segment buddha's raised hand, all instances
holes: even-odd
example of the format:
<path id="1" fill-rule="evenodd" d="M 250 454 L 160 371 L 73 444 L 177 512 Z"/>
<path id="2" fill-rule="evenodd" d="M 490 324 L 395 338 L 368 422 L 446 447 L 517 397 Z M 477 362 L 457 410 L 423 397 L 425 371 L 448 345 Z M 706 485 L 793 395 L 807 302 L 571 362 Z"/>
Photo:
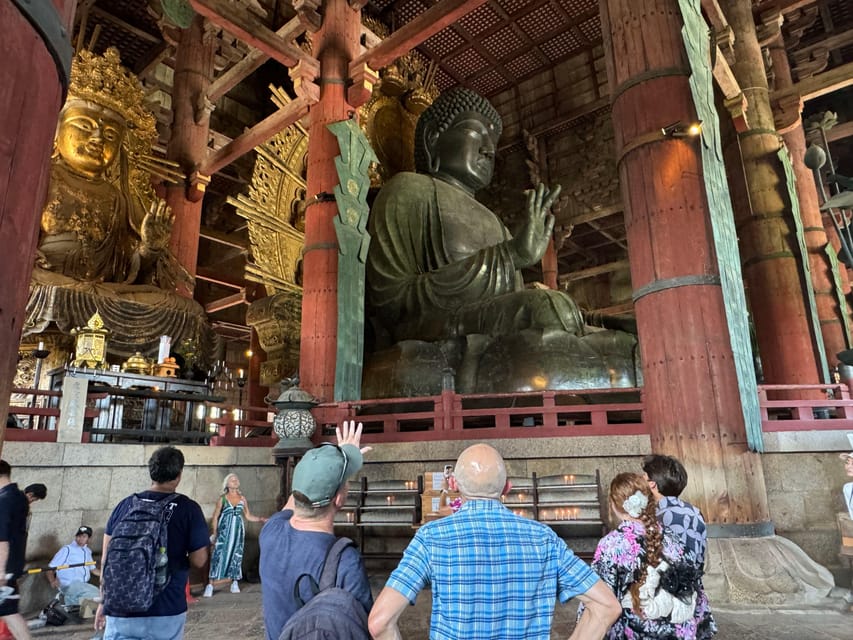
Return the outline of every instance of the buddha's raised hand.
<path id="1" fill-rule="evenodd" d="M 527 220 L 509 244 L 515 268 L 519 269 L 531 266 L 541 259 L 551 238 L 554 226 L 554 216 L 550 213 L 550 209 L 559 196 L 561 189 L 561 185 L 556 185 L 552 191 L 541 183 L 534 188 L 526 191 L 527 201 Z"/>
<path id="2" fill-rule="evenodd" d="M 170 208 L 163 199 L 158 199 L 151 207 L 142 222 L 140 232 L 141 237 L 140 254 L 145 255 L 163 251 L 168 247 L 171 235 L 172 224 L 174 219 Z"/>

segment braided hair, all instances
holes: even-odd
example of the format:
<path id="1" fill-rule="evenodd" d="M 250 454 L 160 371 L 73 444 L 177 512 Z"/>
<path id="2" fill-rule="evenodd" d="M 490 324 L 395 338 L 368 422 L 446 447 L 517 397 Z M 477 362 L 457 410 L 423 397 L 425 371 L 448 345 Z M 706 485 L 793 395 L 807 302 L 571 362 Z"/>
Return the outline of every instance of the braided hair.
<path id="1" fill-rule="evenodd" d="M 462 87 L 454 87 L 440 95 L 420 116 L 416 125 L 414 154 L 416 171 L 420 173 L 430 173 L 429 162 L 429 154 L 425 144 L 425 133 L 431 125 L 433 132 L 440 134 L 449 129 L 457 115 L 464 112 L 474 112 L 480 114 L 493 124 L 496 138 L 500 137 L 502 130 L 502 120 L 494 106 L 485 98 L 472 90 Z"/>
<path id="2" fill-rule="evenodd" d="M 621 511 L 625 511 L 623 504 L 628 498 L 639 492 L 647 498 L 648 502 L 638 517 L 645 529 L 644 543 L 645 555 L 641 560 L 640 566 L 635 574 L 636 578 L 631 585 L 630 590 L 634 611 L 641 612 L 639 593 L 640 587 L 646 582 L 648 566 L 656 567 L 662 559 L 662 531 L 656 516 L 656 503 L 648 485 L 648 481 L 639 474 L 631 473 L 620 473 L 612 481 L 610 487 L 610 501 Z"/>

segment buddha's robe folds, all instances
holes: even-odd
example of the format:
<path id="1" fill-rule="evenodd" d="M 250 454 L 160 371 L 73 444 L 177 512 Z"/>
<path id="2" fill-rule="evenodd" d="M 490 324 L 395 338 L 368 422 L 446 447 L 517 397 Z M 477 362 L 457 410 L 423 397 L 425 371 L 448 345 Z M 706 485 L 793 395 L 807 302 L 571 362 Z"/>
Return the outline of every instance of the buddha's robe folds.
<path id="1" fill-rule="evenodd" d="M 432 341 L 474 334 L 486 334 L 494 337 L 513 334 L 524 329 L 556 330 L 578 335 L 583 334 L 583 320 L 574 300 L 558 290 L 524 289 L 520 272 L 514 266 L 509 247 L 510 232 L 497 216 L 461 189 L 426 175 L 404 172 L 396 175 L 381 190 L 371 210 L 370 222 L 371 243 L 367 261 L 367 289 L 370 312 L 389 333 L 394 341 L 410 339 Z"/>

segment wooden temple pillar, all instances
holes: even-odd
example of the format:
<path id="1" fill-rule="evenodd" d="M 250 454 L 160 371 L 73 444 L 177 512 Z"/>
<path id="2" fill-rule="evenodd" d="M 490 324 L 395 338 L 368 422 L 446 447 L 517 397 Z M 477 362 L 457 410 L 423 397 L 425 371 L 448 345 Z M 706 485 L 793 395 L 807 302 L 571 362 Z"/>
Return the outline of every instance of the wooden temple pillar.
<path id="1" fill-rule="evenodd" d="M 691 71 L 682 33 L 681 6 L 690 11 L 694 28 L 700 0 L 600 0 L 616 144 L 644 378 L 644 421 L 649 427 L 652 452 L 677 456 L 690 472 L 684 497 L 701 509 L 708 525 L 709 548 L 704 582 L 711 601 L 800 603 L 825 596 L 833 582 L 830 574 L 789 541 L 774 535 L 761 457 L 749 449 L 745 406 L 755 399 L 740 395 L 738 372 L 743 368 L 727 318 L 726 299 L 736 299 L 731 275 L 720 270 L 737 253 L 732 219 L 723 233 L 711 213 L 732 215 L 727 206 L 716 204 L 728 197 L 718 152 L 707 153 L 703 144 L 718 149 L 717 131 L 707 130 L 702 140 L 664 135 L 661 129 L 673 123 L 695 122 L 697 111 L 689 82 Z M 756 393 L 742 380 L 743 393 Z M 718 261 L 718 251 L 733 255 Z M 714 178 L 706 189 L 705 173 Z M 710 95 L 708 86 L 698 94 Z M 763 576 L 777 576 L 769 583 Z"/>
<path id="2" fill-rule="evenodd" d="M 40 216 L 49 182 L 51 149 L 59 112 L 62 106 L 70 77 L 72 50 L 69 37 L 76 7 L 76 0 L 55 0 L 50 3 L 0 3 L 0 22 L 3 26 L 3 37 L 0 43 L 0 195 L 0 250 L 4 254 L 3 276 L 0 280 L 0 363 L 0 415 L 4 418 L 0 424 L 0 451 L 5 437 L 5 422 L 15 369 L 39 228 Z"/>
<path id="3" fill-rule="evenodd" d="M 171 208 L 174 218 L 170 247 L 178 262 L 192 277 L 196 276 L 199 238 L 204 191 L 209 178 L 200 174 L 199 169 L 207 155 L 210 117 L 213 106 L 207 98 L 207 92 L 212 80 L 215 39 L 203 16 L 196 14 L 188 28 L 180 30 L 180 38 L 177 43 L 172 98 L 173 120 L 166 158 L 178 163 L 186 178 L 182 184 L 169 184 L 166 188 L 165 200 Z M 180 283 L 177 292 L 187 297 L 193 297 L 193 291 Z"/>
<path id="4" fill-rule="evenodd" d="M 644 379 L 644 421 L 649 427 L 653 452 L 677 456 L 690 471 L 689 500 L 699 506 L 710 524 L 739 533 L 765 530 L 769 517 L 761 459 L 747 450 L 744 420 L 715 251 L 697 139 L 664 137 L 660 129 L 674 122 L 695 122 L 696 116 L 688 80 L 689 69 L 681 33 L 682 22 L 677 0 L 602 0 L 601 6 L 616 142 Z"/>
<path id="5" fill-rule="evenodd" d="M 742 267 L 765 380 L 774 384 L 814 384 L 823 380 L 822 365 L 817 354 L 815 330 L 807 298 L 807 284 L 803 277 L 799 248 L 784 168 L 777 154 L 782 147 L 782 139 L 775 127 L 764 63 L 756 31 L 751 0 L 721 0 L 720 5 L 734 32 L 734 62 L 732 70 L 747 100 L 749 125 L 727 151 L 730 172 L 739 170 L 738 147 L 747 190 L 733 192 L 735 217 L 740 240 Z"/>
<path id="6" fill-rule="evenodd" d="M 836 260 L 832 260 L 827 252 L 837 253 L 837 246 L 830 244 L 828 233 L 822 217 L 817 189 L 812 171 L 805 165 L 804 160 L 807 144 L 802 119 L 803 101 L 801 95 L 795 94 L 773 103 L 776 128 L 782 136 L 789 153 L 796 181 L 797 196 L 809 261 L 811 279 L 813 285 L 822 338 L 830 368 L 837 363 L 837 353 L 851 347 L 849 336 L 849 317 L 846 305 L 843 310 L 839 304 L 839 298 L 849 295 L 850 285 L 846 268 Z M 772 16 L 764 24 L 774 32 L 768 48 L 775 78 L 775 91 L 793 87 L 793 79 L 781 29 L 781 17 L 777 14 Z"/>
<path id="7" fill-rule="evenodd" d="M 340 153 L 337 140 L 327 128 L 328 124 L 354 117 L 355 107 L 348 102 L 347 85 L 349 78 L 348 66 L 358 52 L 361 29 L 360 9 L 351 7 L 347 0 L 328 0 L 322 4 L 324 9 L 322 27 L 313 35 L 313 55 L 320 62 L 319 101 L 311 106 L 307 168 L 307 200 L 303 261 L 303 288 L 300 351 L 300 387 L 322 400 L 331 400 L 334 396 L 337 342 L 337 288 L 338 244 L 333 219 L 337 212 L 337 205 L 332 194 L 339 181 L 334 159 Z"/>

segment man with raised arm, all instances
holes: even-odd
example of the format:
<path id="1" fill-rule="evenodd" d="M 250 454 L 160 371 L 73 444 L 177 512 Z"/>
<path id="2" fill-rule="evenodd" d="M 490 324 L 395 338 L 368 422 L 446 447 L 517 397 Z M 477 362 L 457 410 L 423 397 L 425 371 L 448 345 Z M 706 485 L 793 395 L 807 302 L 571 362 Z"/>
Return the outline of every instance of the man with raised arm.
<path id="1" fill-rule="evenodd" d="M 504 507 L 500 499 L 510 488 L 503 459 L 492 446 L 476 443 L 459 456 L 450 485 L 461 493 L 464 505 L 454 515 L 428 523 L 419 529 L 379 596 L 369 617 L 370 632 L 376 640 L 399 639 L 398 618 L 423 588 L 431 587 L 433 601 L 429 639 L 502 640 L 549 640 L 555 599 L 563 603 L 576 596 L 587 609 L 569 640 L 599 640 L 622 610 L 611 591 L 584 562 L 579 560 L 549 526 L 516 515 Z"/>
<path id="2" fill-rule="evenodd" d="M 319 584 L 327 553 L 337 539 L 334 533 L 334 517 L 347 501 L 348 480 L 362 468 L 363 456 L 371 447 L 359 448 L 363 424 L 345 420 L 336 430 L 338 444 L 325 443 L 307 452 L 294 469 L 291 485 L 292 493 L 282 510 L 270 517 L 260 533 L 260 572 L 262 587 L 263 614 L 267 640 L 278 640 L 283 628 L 301 605 L 294 596 L 294 589 L 303 574 L 309 574 Z M 354 547 L 347 547 L 340 557 L 336 586 L 351 592 L 368 613 L 373 603 L 370 587 L 361 556 Z M 298 594 L 307 603 L 313 595 L 303 580 Z"/>

